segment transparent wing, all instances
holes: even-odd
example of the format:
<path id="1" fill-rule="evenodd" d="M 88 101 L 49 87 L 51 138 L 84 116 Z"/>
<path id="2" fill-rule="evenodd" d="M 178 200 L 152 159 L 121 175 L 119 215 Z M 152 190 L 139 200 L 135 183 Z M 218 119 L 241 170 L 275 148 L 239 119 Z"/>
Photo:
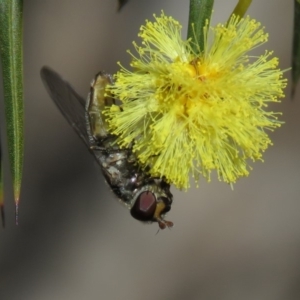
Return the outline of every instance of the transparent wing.
<path id="1" fill-rule="evenodd" d="M 68 82 L 62 79 L 60 75 L 54 71 L 47 67 L 43 67 L 40 73 L 44 84 L 50 96 L 60 110 L 61 112 L 84 142 L 90 151 L 91 141 L 87 132 L 87 128 L 85 106 L 85 101 L 82 97 L 78 95 Z"/>

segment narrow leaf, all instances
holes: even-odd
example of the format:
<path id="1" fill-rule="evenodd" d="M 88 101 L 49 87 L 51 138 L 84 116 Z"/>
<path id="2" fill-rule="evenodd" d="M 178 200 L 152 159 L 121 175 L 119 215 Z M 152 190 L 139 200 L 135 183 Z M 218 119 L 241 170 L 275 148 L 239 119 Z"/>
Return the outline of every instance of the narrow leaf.
<path id="1" fill-rule="evenodd" d="M 2 66 L 4 94 L 5 107 L 6 123 L 8 143 L 9 160 L 12 173 L 14 193 L 16 208 L 16 224 L 17 222 L 17 211 L 19 200 L 21 185 L 23 162 L 23 74 L 22 33 L 22 18 L 23 0 L 0 0 L 0 50 Z"/>
<path id="2" fill-rule="evenodd" d="M 293 40 L 292 61 L 292 98 L 294 95 L 296 90 L 296 86 L 299 80 L 300 76 L 300 0 L 294 0 L 294 33 Z"/>
<path id="3" fill-rule="evenodd" d="M 229 19 L 230 19 L 232 15 L 235 15 L 240 17 L 241 18 L 243 17 L 248 9 L 252 2 L 252 0 L 239 0 Z"/>
<path id="4" fill-rule="evenodd" d="M 120 11 L 123 7 L 129 0 L 118 0 L 118 11 Z"/>
<path id="5" fill-rule="evenodd" d="M 208 20 L 208 24 L 209 24 L 213 7 L 214 0 L 190 0 L 190 6 L 188 26 L 188 33 L 187 35 L 189 39 L 192 39 L 195 43 L 192 44 L 194 52 L 197 53 L 199 50 L 197 44 L 200 46 L 201 52 L 204 48 L 204 41 L 205 37 L 203 28 Z"/>

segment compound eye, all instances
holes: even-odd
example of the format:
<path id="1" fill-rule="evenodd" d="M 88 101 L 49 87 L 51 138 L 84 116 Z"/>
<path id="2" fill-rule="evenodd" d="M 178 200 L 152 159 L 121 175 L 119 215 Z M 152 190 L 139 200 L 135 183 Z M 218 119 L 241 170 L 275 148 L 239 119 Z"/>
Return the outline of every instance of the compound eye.
<path id="1" fill-rule="evenodd" d="M 134 205 L 131 209 L 131 215 L 136 219 L 142 221 L 148 221 L 152 220 L 156 209 L 156 199 L 153 193 L 149 192 L 150 191 L 145 191 L 140 194 L 137 199 Z"/>

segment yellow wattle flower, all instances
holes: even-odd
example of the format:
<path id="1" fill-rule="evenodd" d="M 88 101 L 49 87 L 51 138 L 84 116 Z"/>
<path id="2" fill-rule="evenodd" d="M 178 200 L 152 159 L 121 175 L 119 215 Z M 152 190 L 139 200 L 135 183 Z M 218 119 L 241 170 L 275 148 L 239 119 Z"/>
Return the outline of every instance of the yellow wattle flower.
<path id="1" fill-rule="evenodd" d="M 286 79 L 282 79 L 282 71 L 278 68 L 278 59 L 269 57 L 273 54 L 267 51 L 260 56 L 248 56 L 248 52 L 267 41 L 268 36 L 261 27 L 260 23 L 248 17 L 241 19 L 233 16 L 226 26 L 221 24 L 213 28 L 203 28 L 207 37 L 203 49 L 198 48 L 198 54 L 193 51 L 191 45 L 193 41 L 188 40 L 184 41 L 181 37 L 181 26 L 176 20 L 163 14 L 159 17 L 155 17 L 155 22 L 146 21 L 145 25 L 141 27 L 139 35 L 143 41 L 141 47 L 134 43 L 137 52 L 136 56 L 129 52 L 132 57 L 132 72 L 123 67 L 115 76 L 116 83 L 108 88 L 111 93 L 122 102 L 121 109 L 116 105 L 105 111 L 109 124 L 110 131 L 118 136 L 118 142 L 123 148 L 132 145 L 141 165 L 150 168 L 151 175 L 164 178 L 179 188 L 189 188 L 189 174 L 198 180 L 201 173 L 208 181 L 212 170 L 217 170 L 219 179 L 229 183 L 235 182 L 239 177 L 248 175 L 250 168 L 247 163 L 248 159 L 256 160 L 261 159 L 262 154 L 271 142 L 266 132 L 280 126 L 276 113 L 265 110 L 269 102 L 278 102 L 278 99 L 284 96 L 283 89 L 286 85 Z"/>

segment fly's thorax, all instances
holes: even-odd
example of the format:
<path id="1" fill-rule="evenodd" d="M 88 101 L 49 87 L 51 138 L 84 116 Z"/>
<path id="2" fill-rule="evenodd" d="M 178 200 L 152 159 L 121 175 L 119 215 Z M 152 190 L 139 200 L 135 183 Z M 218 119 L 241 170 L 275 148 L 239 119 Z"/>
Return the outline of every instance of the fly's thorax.
<path id="1" fill-rule="evenodd" d="M 130 177 L 130 166 L 127 162 L 127 151 L 123 150 L 106 147 L 105 144 L 100 145 L 106 150 L 104 151 L 99 151 L 98 155 L 102 170 L 104 174 L 109 185 L 114 187 L 119 186 L 119 187 L 124 186 L 127 178 Z"/>
<path id="2" fill-rule="evenodd" d="M 106 118 L 103 113 L 105 107 L 110 106 L 116 102 L 112 97 L 106 95 L 106 91 L 105 89 L 107 85 L 113 85 L 113 80 L 111 75 L 101 72 L 95 76 L 95 77 L 91 84 L 90 92 L 87 103 L 86 109 L 89 121 L 88 120 L 89 125 L 89 129 L 91 134 L 96 140 L 104 138 L 109 134 L 107 129 L 107 125 Z"/>
<path id="3" fill-rule="evenodd" d="M 167 190 L 163 183 L 162 185 L 155 182 L 152 184 L 146 185 L 138 189 L 137 189 L 131 202 L 131 206 L 130 211 L 132 216 L 136 219 L 140 221 L 149 222 L 158 222 L 161 229 L 163 229 L 166 227 L 172 227 L 174 223 L 164 220 L 164 215 L 171 209 L 172 199 L 172 195 L 168 186 Z"/>

